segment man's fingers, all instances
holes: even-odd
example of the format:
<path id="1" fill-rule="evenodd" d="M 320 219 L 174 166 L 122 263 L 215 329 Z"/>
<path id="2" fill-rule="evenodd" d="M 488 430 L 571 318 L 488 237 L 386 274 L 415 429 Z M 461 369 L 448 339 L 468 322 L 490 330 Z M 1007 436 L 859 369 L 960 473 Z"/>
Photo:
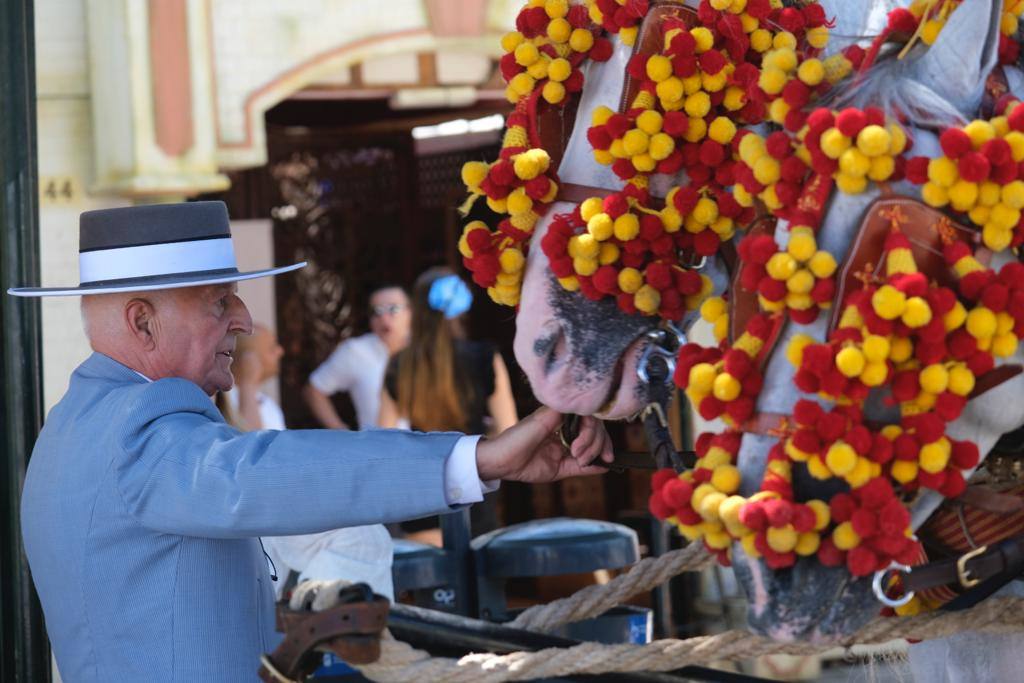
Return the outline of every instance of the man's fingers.
<path id="1" fill-rule="evenodd" d="M 579 438 L 573 442 L 571 451 L 574 458 L 582 464 L 587 465 L 600 459 L 610 463 L 613 459 L 613 454 L 611 440 L 601 420 L 591 417 L 582 418 Z"/>

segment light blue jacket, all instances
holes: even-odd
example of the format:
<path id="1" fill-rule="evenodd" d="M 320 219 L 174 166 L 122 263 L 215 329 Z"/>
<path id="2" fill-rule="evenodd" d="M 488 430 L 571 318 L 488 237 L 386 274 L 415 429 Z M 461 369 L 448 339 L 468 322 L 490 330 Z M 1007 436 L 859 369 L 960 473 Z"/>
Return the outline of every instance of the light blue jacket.
<path id="1" fill-rule="evenodd" d="M 105 355 L 93 354 L 72 375 L 68 392 L 51 411 L 33 450 L 20 505 L 25 546 L 61 675 L 66 683 L 256 681 L 259 655 L 276 647 L 273 610 L 274 592 L 257 536 L 313 533 L 339 527 L 400 520 L 450 511 L 444 496 L 444 465 L 459 435 L 390 432 L 286 431 L 240 432 L 225 423 L 209 398 L 195 384 L 178 378 L 150 382 Z"/>

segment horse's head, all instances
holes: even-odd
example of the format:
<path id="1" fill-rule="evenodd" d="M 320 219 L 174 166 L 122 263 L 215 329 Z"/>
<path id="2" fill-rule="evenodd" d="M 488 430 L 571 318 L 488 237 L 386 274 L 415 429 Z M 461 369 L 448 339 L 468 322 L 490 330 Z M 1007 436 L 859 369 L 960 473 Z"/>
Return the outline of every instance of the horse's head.
<path id="1" fill-rule="evenodd" d="M 995 62 L 996 28 L 1002 3 L 985 0 L 967 1 L 957 10 L 935 44 L 917 59 L 883 61 L 858 92 L 849 93 L 845 100 L 862 105 L 896 106 L 898 111 L 919 113 L 909 118 L 916 154 L 933 157 L 942 155 L 935 134 L 914 126 L 935 123 L 935 115 L 946 124 L 956 115 L 969 121 L 978 107 L 985 78 Z M 832 641 L 850 635 L 879 612 L 880 605 L 872 593 L 871 576 L 854 578 L 845 566 L 825 567 L 813 556 L 799 558 L 793 566 L 775 571 L 762 559 L 750 559 L 739 543 L 733 543 L 733 568 L 749 599 L 748 621 L 752 630 L 778 640 Z M 1024 380 L 1018 377 L 971 401 L 947 432 L 949 437 L 974 441 L 983 457 L 1001 435 L 1024 424 L 1024 407 L 1015 399 L 1024 388 Z M 828 332 L 826 315 L 809 325 L 787 324 L 765 368 L 765 387 L 757 406 L 757 411 L 792 415 L 795 402 L 804 397 L 793 385 L 793 367 L 781 352 L 796 335 L 807 335 L 823 342 Z M 818 234 L 818 245 L 843 261 L 867 208 L 880 195 L 877 189 L 858 195 L 834 193 Z M 742 495 L 752 495 L 764 477 L 770 449 L 779 441 L 777 437 L 745 433 L 737 458 L 743 481 Z M 826 500 L 846 487 L 833 480 L 821 481 L 794 466 L 792 481 L 795 501 Z M 930 490 L 907 502 L 914 530 L 921 526 L 942 501 L 940 494 Z M 882 400 L 869 400 L 865 410 L 867 418 L 893 421 L 892 408 L 884 409 Z M 891 188 L 898 194 L 920 196 L 919 190 L 907 182 Z M 1020 351 L 1006 362 L 1020 363 L 1023 357 Z M 785 231 L 781 225 L 776 238 L 783 243 Z M 993 264 L 1014 256 L 999 254 Z M 884 387 L 873 393 L 887 393 Z"/>

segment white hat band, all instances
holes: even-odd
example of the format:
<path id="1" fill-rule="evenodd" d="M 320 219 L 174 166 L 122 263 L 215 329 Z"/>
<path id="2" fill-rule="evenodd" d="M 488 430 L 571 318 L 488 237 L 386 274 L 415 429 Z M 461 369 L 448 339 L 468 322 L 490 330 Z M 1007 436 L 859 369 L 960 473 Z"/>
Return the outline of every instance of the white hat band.
<path id="1" fill-rule="evenodd" d="M 238 270 L 231 237 L 97 250 L 79 254 L 79 274 L 81 283 L 100 282 L 145 277 L 184 274 L 207 271 Z"/>

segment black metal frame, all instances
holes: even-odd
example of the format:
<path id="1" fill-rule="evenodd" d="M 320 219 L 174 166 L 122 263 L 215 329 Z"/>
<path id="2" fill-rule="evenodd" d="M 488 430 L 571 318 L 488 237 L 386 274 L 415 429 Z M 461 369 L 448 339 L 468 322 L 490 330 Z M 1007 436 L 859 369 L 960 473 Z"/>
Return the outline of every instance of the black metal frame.
<path id="1" fill-rule="evenodd" d="M 2 452 L 4 521 L 0 527 L 0 644 L 0 680 L 30 683 L 46 683 L 51 677 L 49 650 L 40 604 L 33 588 L 21 541 L 19 508 L 21 488 L 31 449 L 42 422 L 41 337 L 39 300 L 18 301 L 0 292 L 3 329 L 0 345 L 3 353 L 0 400 L 3 428 Z M 0 4 L 0 223 L 3 233 L 0 242 L 0 286 L 4 288 L 39 283 L 39 266 L 36 146 L 36 111 L 33 3 L 29 0 L 8 0 Z"/>

